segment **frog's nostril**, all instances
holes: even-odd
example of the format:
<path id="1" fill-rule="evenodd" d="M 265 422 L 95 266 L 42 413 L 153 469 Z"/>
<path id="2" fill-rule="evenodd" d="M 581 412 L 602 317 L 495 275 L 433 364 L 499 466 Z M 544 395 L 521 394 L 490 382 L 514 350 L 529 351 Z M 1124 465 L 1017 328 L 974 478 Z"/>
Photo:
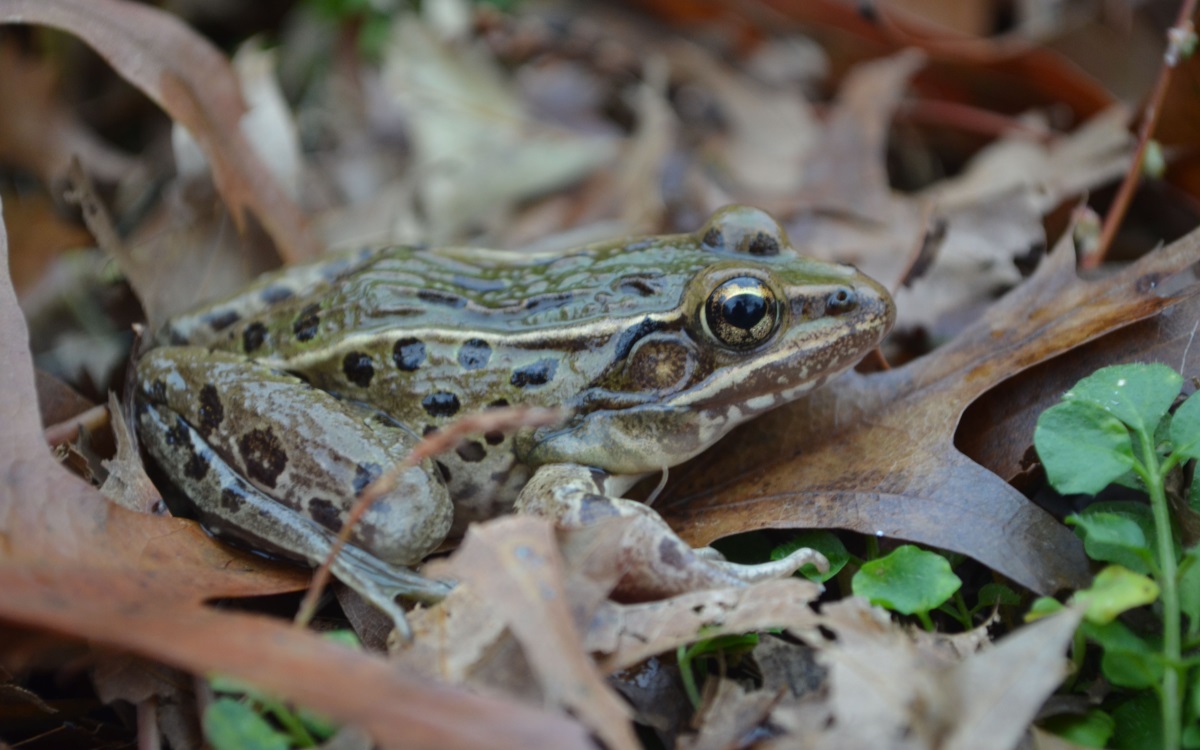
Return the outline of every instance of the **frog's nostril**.
<path id="1" fill-rule="evenodd" d="M 858 302 L 858 296 L 854 290 L 846 287 L 840 287 L 832 292 L 827 299 L 827 309 L 833 313 L 842 313 L 847 312 L 855 308 Z"/>

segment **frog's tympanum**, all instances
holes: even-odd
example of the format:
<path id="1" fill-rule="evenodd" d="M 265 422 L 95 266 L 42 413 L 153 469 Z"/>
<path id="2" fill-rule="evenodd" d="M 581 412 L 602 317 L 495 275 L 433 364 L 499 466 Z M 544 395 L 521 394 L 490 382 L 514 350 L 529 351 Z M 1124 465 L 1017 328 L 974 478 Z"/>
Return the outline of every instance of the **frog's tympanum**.
<path id="1" fill-rule="evenodd" d="M 137 418 L 142 444 L 208 527 L 263 549 L 316 563 L 325 557 L 359 491 L 400 460 L 421 436 L 466 413 L 517 404 L 565 407 L 562 424 L 464 440 L 455 451 L 406 471 L 396 489 L 372 505 L 333 568 L 334 574 L 403 624 L 395 596 L 436 601 L 448 588 L 408 569 L 468 524 L 513 510 L 541 514 L 573 528 L 618 515 L 634 517 L 626 546 L 631 565 L 618 593 L 644 599 L 785 575 L 820 556 L 806 549 L 781 562 L 747 566 L 727 562 L 711 549 L 691 549 L 648 506 L 619 497 L 636 479 L 681 463 L 709 448 L 733 427 L 816 388 L 875 348 L 894 320 L 893 304 L 884 288 L 850 267 L 806 258 L 796 251 L 775 221 L 757 209 L 723 208 L 699 232 L 593 245 L 565 254 L 541 255 L 459 248 L 426 250 L 401 247 L 352 254 L 268 275 L 242 293 L 169 322 L 137 364 Z"/>

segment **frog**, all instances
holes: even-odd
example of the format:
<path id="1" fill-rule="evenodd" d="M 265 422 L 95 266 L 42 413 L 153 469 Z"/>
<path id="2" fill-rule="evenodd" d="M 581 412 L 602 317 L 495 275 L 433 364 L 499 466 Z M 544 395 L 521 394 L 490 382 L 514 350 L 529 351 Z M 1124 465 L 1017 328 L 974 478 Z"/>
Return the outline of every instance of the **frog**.
<path id="1" fill-rule="evenodd" d="M 267 274 L 239 292 L 166 321 L 136 360 L 133 417 L 143 450 L 204 526 L 224 538 L 317 566 L 328 556 L 358 496 L 383 473 L 399 465 L 423 437 L 470 413 L 521 405 L 561 409 L 562 421 L 462 439 L 454 449 L 398 472 L 394 489 L 375 499 L 333 561 L 330 572 L 408 631 L 399 599 L 428 604 L 444 598 L 454 583 L 422 576 L 416 567 L 476 523 L 514 512 L 543 516 L 570 530 L 625 517 L 624 570 L 617 592 L 626 599 L 645 600 L 787 576 L 806 564 L 825 562 L 818 553 L 804 548 L 779 561 L 749 565 L 727 561 L 711 547 L 690 547 L 649 505 L 625 497 L 633 484 L 708 451 L 734 427 L 818 388 L 877 348 L 896 318 L 889 291 L 854 267 L 808 257 L 793 246 L 784 227 L 764 211 L 736 204 L 717 211 L 695 232 L 616 240 L 558 253 L 403 246 L 359 249 Z"/>

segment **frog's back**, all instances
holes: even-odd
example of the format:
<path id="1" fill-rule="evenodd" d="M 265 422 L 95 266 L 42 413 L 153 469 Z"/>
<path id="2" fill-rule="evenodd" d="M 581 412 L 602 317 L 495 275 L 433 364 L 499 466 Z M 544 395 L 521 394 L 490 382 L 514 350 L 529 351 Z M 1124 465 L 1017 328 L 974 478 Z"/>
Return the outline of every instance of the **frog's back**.
<path id="1" fill-rule="evenodd" d="M 332 260 L 270 274 L 236 296 L 170 322 L 162 337 L 167 341 L 242 353 L 304 376 L 313 385 L 370 403 L 386 403 L 397 417 L 420 417 L 433 426 L 467 408 L 476 409 L 499 403 L 562 404 L 580 390 L 632 343 L 629 330 L 664 325 L 667 317 L 676 318 L 685 281 L 714 256 L 669 236 L 627 245 L 603 245 L 560 256 L 454 248 L 431 250 L 397 247 L 337 257 Z M 428 408 L 402 416 L 397 394 L 425 394 Z"/>

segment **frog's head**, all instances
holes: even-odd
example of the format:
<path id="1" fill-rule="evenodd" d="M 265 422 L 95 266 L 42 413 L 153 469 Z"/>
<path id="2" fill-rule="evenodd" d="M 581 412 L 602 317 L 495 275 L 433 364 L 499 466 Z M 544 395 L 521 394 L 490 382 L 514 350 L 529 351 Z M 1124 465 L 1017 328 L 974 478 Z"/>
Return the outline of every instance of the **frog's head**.
<path id="1" fill-rule="evenodd" d="M 701 452 L 741 422 L 800 397 L 850 367 L 876 346 L 894 323 L 895 309 L 886 288 L 851 267 L 804 257 L 792 247 L 783 228 L 760 210 L 736 206 L 720 210 L 699 232 L 676 239 L 677 253 L 694 253 L 701 258 L 671 309 L 645 319 L 636 337 L 614 356 L 614 364 L 580 398 L 573 421 L 562 428 L 538 433 L 528 459 L 535 463 L 568 461 L 596 466 L 616 473 L 638 474 L 677 464 Z"/>

